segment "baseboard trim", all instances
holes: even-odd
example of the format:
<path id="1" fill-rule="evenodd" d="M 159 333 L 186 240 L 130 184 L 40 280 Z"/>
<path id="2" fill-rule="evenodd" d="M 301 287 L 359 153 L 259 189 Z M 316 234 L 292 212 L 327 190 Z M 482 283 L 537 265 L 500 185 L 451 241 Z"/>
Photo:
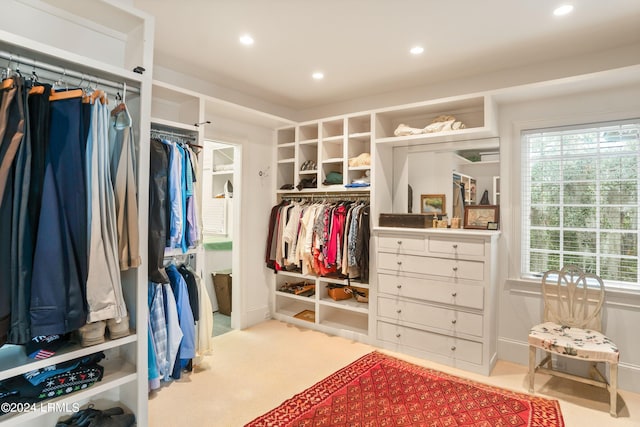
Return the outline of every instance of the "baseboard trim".
<path id="1" fill-rule="evenodd" d="M 498 356 L 499 360 L 503 360 L 519 364 L 524 366 L 528 366 L 528 343 L 525 341 L 516 340 L 502 337 L 498 339 Z M 640 393 L 640 367 L 632 364 L 619 363 L 618 372 L 618 389 L 630 391 L 636 393 Z"/>

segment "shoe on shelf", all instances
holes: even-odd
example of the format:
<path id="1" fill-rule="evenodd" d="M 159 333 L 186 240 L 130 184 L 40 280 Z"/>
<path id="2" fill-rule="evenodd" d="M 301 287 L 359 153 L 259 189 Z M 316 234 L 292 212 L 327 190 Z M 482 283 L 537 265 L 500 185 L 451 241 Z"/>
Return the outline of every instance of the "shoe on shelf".
<path id="1" fill-rule="evenodd" d="M 124 337 L 130 335 L 129 324 L 129 315 L 126 315 L 125 317 L 117 319 L 107 319 L 107 327 L 110 339 L 116 339 Z"/>
<path id="2" fill-rule="evenodd" d="M 99 415 L 92 420 L 88 426 L 89 427 L 130 427 L 135 425 L 135 416 L 130 413 L 125 414 L 111 415 L 103 414 Z"/>
<path id="3" fill-rule="evenodd" d="M 78 329 L 77 333 L 78 333 L 80 340 L 80 344 L 84 347 L 95 345 L 105 342 L 105 333 L 106 321 L 98 321 L 96 322 L 88 323 Z"/>

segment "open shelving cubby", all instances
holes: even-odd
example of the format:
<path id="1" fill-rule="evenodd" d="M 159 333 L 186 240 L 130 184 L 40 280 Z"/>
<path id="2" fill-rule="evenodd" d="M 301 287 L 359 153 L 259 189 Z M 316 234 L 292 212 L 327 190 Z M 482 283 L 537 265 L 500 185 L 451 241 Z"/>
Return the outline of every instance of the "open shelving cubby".
<path id="1" fill-rule="evenodd" d="M 376 144 L 381 144 L 395 146 L 405 146 L 434 143 L 443 143 L 496 136 L 495 105 L 490 95 L 471 95 L 424 102 L 375 111 L 376 131 Z M 461 129 L 404 136 L 395 136 L 394 132 L 401 123 L 412 128 L 422 129 L 431 124 L 433 120 L 442 115 L 449 115 L 464 124 L 465 128 Z"/>

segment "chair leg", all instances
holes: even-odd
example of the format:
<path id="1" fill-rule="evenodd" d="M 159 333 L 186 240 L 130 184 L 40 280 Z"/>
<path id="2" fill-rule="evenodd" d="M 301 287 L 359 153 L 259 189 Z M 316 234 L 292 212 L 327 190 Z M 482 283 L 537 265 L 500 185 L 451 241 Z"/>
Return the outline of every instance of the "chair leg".
<path id="1" fill-rule="evenodd" d="M 610 363 L 610 377 L 609 381 L 610 403 L 610 415 L 617 418 L 617 391 L 618 369 L 618 363 Z"/>
<path id="2" fill-rule="evenodd" d="M 529 393 L 534 393 L 534 380 L 536 364 L 536 347 L 535 347 L 531 345 L 529 347 Z"/>

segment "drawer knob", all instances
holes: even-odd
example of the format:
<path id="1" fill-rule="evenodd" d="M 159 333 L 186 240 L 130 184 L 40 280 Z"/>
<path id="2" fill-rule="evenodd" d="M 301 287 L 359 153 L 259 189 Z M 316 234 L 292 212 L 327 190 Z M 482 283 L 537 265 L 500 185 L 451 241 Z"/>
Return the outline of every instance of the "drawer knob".
<path id="1" fill-rule="evenodd" d="M 397 261 L 397 265 L 400 265 L 398 266 L 402 265 L 402 261 Z"/>
<path id="2" fill-rule="evenodd" d="M 458 269 L 458 267 L 453 267 L 453 271 L 456 272 Z"/>
<path id="3" fill-rule="evenodd" d="M 454 319 L 450 321 L 452 322 L 451 323 L 455 325 L 457 322 L 457 321 L 458 320 Z"/>
<path id="4" fill-rule="evenodd" d="M 397 309 L 396 311 L 399 315 L 402 311 L 401 309 Z"/>
<path id="5" fill-rule="evenodd" d="M 458 247 L 458 245 L 457 244 L 453 244 L 453 249 L 457 249 Z"/>
<path id="6" fill-rule="evenodd" d="M 401 245 L 402 243 L 401 239 L 400 241 L 399 239 L 397 242 L 398 245 Z"/>
<path id="7" fill-rule="evenodd" d="M 401 336 L 400 332 L 399 334 L 398 332 L 396 335 L 396 338 L 400 338 Z"/>
<path id="8" fill-rule="evenodd" d="M 457 292 L 453 292 L 451 295 L 453 296 L 451 297 L 456 297 L 457 296 Z"/>
<path id="9" fill-rule="evenodd" d="M 399 283 L 397 286 L 397 289 L 401 289 L 402 287 L 401 283 L 400 285 Z"/>
<path id="10" fill-rule="evenodd" d="M 456 346 L 451 346 L 451 351 L 455 351 L 456 350 Z"/>

